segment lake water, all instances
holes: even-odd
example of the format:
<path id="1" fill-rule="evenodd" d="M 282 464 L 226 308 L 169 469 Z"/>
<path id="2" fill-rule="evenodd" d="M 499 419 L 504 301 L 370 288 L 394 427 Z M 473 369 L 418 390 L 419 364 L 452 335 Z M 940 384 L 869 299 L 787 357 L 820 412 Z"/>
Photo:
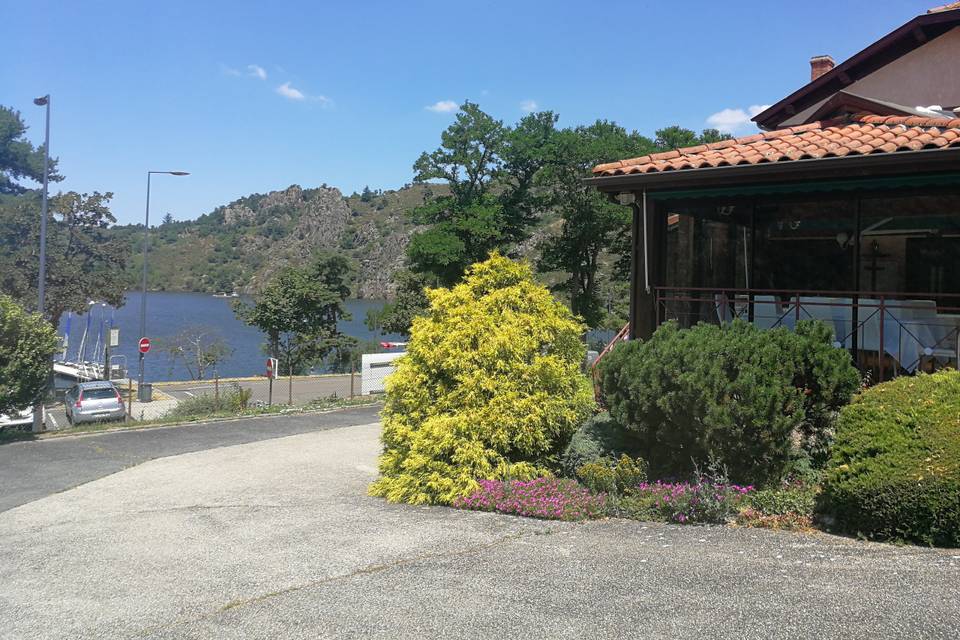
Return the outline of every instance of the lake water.
<path id="1" fill-rule="evenodd" d="M 259 331 L 241 322 L 232 311 L 233 299 L 215 298 L 209 294 L 192 293 L 148 292 L 147 297 L 147 335 L 152 339 L 152 348 L 145 358 L 145 380 L 150 381 L 190 379 L 183 363 L 173 362 L 159 345 L 188 326 L 201 326 L 216 331 L 233 349 L 232 354 L 217 367 L 221 377 L 262 375 L 265 369 L 265 356 L 262 349 L 266 337 Z M 74 315 L 70 321 L 68 359 L 75 360 L 88 319 L 90 327 L 87 332 L 86 347 L 87 360 L 92 359 L 100 335 L 106 336 L 110 324 L 119 329 L 119 347 L 111 350 L 111 355 L 125 356 L 128 369 L 133 377 L 137 374 L 140 307 L 140 292 L 128 292 L 124 306 L 116 309 L 96 304 L 91 312 L 82 316 Z M 367 310 L 381 308 L 385 301 L 365 300 L 348 300 L 345 305 L 353 318 L 341 321 L 339 328 L 341 332 L 362 340 L 402 340 L 400 336 L 371 332 L 364 324 Z M 61 319 L 60 335 L 65 335 L 67 316 Z M 102 350 L 103 337 L 99 341 Z"/>

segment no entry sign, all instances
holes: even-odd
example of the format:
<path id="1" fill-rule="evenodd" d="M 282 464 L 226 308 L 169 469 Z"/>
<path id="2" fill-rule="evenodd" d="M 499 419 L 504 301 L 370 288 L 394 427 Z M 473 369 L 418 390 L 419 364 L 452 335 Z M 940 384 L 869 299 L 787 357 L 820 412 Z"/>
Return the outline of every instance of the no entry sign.
<path id="1" fill-rule="evenodd" d="M 149 338 L 144 337 L 140 339 L 138 346 L 140 353 L 146 354 L 150 349 L 151 344 Z"/>
<path id="2" fill-rule="evenodd" d="M 266 361 L 266 374 L 268 378 L 275 378 L 277 371 L 277 358 L 268 358 Z"/>

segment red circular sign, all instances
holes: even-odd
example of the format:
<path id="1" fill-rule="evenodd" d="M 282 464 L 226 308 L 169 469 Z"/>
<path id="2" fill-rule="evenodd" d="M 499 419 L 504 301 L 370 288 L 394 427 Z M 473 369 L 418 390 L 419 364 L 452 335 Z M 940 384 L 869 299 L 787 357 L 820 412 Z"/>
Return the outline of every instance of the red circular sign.
<path id="1" fill-rule="evenodd" d="M 147 353 L 150 349 L 150 339 L 146 337 L 140 338 L 139 345 L 138 345 L 140 353 Z"/>

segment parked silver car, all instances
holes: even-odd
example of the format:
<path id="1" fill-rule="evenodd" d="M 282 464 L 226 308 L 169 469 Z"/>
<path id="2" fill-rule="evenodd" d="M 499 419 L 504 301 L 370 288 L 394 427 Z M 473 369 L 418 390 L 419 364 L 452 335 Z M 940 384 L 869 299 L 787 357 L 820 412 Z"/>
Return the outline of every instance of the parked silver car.
<path id="1" fill-rule="evenodd" d="M 112 382 L 105 381 L 82 382 L 71 388 L 65 395 L 65 407 L 66 417 L 69 423 L 76 424 L 87 422 L 117 420 L 123 420 L 125 416 L 125 405 L 119 392 Z"/>

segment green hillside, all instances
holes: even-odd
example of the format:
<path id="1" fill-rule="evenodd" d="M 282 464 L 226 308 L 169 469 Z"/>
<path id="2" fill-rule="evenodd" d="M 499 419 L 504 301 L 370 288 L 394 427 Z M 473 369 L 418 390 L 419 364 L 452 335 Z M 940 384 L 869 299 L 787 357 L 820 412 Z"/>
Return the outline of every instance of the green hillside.
<path id="1" fill-rule="evenodd" d="M 148 287 L 158 290 L 214 292 L 223 291 L 252 292 L 279 267 L 305 258 L 318 249 L 344 252 L 356 261 L 358 269 L 353 293 L 359 297 L 376 298 L 390 295 L 392 273 L 402 264 L 404 249 L 414 228 L 405 212 L 422 203 L 426 194 L 443 188 L 433 185 L 412 185 L 396 191 L 371 192 L 344 197 L 338 189 L 325 186 L 308 190 L 293 184 L 285 190 L 243 197 L 193 221 L 169 221 L 152 228 L 149 260 Z M 142 224 L 112 227 L 111 233 L 130 244 L 132 252 L 128 270 L 131 283 L 138 283 L 142 268 Z"/>

